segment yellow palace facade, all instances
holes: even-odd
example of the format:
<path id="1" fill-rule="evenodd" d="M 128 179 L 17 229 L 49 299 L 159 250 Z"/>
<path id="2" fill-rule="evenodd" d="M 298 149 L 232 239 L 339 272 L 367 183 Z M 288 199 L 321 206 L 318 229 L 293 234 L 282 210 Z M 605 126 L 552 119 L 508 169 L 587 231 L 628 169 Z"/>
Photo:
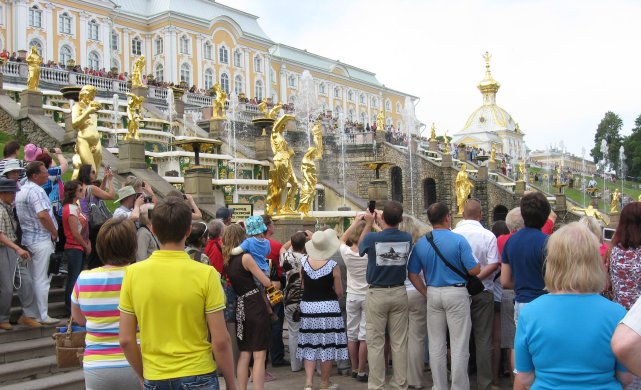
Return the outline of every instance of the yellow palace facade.
<path id="1" fill-rule="evenodd" d="M 258 17 L 210 0 L 60 0 L 52 1 L 30 0 L 0 1 L 0 45 L 11 52 L 37 47 L 44 60 L 65 64 L 72 60 L 83 67 L 130 72 L 136 59 L 143 54 L 146 59 L 146 75 L 152 75 L 158 81 L 179 83 L 183 80 L 187 85 L 207 89 L 217 82 L 229 92 L 233 91 L 258 100 L 270 97 L 276 102 L 295 103 L 301 87 L 301 75 L 305 69 L 314 77 L 317 99 L 322 108 L 335 114 L 342 112 L 349 121 L 373 124 L 379 111 L 384 109 L 387 124 L 406 131 L 403 124 L 406 100 L 412 102 L 411 113 L 419 98 L 386 87 L 377 80 L 374 73 L 295 48 L 273 42 L 258 24 Z"/>

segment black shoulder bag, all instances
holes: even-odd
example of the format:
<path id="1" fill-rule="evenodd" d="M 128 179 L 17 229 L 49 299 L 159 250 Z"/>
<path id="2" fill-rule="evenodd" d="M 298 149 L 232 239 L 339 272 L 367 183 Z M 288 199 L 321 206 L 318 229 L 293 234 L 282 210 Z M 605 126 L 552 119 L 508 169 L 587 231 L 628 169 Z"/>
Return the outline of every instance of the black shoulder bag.
<path id="1" fill-rule="evenodd" d="M 466 286 L 468 293 L 472 296 L 476 295 L 484 291 L 485 288 L 482 282 L 477 276 L 466 274 L 462 272 L 451 264 L 443 255 L 439 249 L 435 244 L 433 240 L 433 236 L 431 231 L 424 235 L 428 241 L 444 264 L 454 272 L 465 280 L 466 280 Z"/>

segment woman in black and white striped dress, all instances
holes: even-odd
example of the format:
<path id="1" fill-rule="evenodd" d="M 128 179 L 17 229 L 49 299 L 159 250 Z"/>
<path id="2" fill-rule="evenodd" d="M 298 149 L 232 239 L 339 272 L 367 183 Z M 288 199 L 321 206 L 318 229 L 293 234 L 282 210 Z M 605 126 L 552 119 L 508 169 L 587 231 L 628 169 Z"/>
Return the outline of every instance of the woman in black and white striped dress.
<path id="1" fill-rule="evenodd" d="M 337 250 L 340 243 L 334 230 L 330 229 L 324 231 L 314 233 L 311 240 L 306 243 L 306 249 L 308 256 L 302 260 L 302 266 L 303 296 L 300 304 L 301 318 L 298 346 L 296 357 L 303 360 L 306 374 L 305 390 L 311 390 L 316 363 L 320 360 L 321 372 L 320 390 L 338 388 L 329 382 L 333 360 L 348 360 L 347 339 L 338 299 L 344 293 L 341 281 L 340 269 L 335 261 L 326 259 L 330 258 Z"/>

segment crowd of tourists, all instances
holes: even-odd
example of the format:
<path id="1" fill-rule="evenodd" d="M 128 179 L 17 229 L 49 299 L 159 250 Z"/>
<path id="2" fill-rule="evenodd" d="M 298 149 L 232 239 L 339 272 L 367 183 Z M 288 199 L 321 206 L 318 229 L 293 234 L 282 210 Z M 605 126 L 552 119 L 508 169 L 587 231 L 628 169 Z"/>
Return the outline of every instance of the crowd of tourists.
<path id="1" fill-rule="evenodd" d="M 227 389 L 263 389 L 266 381 L 279 380 L 266 370 L 268 360 L 272 367 L 289 366 L 292 371 L 304 371 L 303 389 L 312 390 L 316 374 L 320 375 L 320 389 L 337 389 L 330 379 L 334 367 L 372 389 L 419 389 L 425 387 L 424 372 L 430 369 L 433 389 L 470 389 L 470 372 L 475 371 L 476 389 L 498 389 L 503 375 L 514 376 L 514 388 L 592 388 L 615 389 L 637 385 L 641 369 L 641 303 L 637 303 L 641 289 L 641 202 L 632 202 L 623 208 L 615 235 L 609 243 L 602 239 L 600 223 L 590 216 L 555 229 L 556 217 L 543 193 L 525 193 L 518 206 L 487 230 L 480 201 L 469 198 L 457 225 L 447 205 L 435 202 L 427 209 L 427 224 L 403 213 L 403 204 L 390 200 L 379 210 L 360 212 L 341 236 L 331 228 L 283 233 L 292 238 L 283 244 L 272 238 L 279 224 L 268 216 L 254 216 L 232 224 L 233 210 L 221 207 L 207 224 L 191 196 L 173 190 L 160 201 L 149 184 L 131 175 L 117 191 L 109 168 L 99 181 L 94 166 L 80 166 L 77 179 L 61 183 L 68 164 L 58 149 L 50 151 L 32 144 L 24 146 L 24 160 L 19 159 L 20 143 L 6 143 L 0 173 L 0 330 L 12 330 L 9 316 L 13 291 L 17 291 L 23 311 L 17 323 L 31 328 L 60 322 L 47 312 L 52 254 L 63 252 L 67 273 L 65 303 L 74 322 L 87 328 L 83 367 L 87 389 L 185 388 L 218 389 L 218 377 L 224 378 Z M 112 215 L 105 207 L 105 200 L 115 200 L 119 206 Z M 283 343 L 283 326 L 287 322 L 289 361 Z M 272 298 L 281 289 L 282 302 Z"/>

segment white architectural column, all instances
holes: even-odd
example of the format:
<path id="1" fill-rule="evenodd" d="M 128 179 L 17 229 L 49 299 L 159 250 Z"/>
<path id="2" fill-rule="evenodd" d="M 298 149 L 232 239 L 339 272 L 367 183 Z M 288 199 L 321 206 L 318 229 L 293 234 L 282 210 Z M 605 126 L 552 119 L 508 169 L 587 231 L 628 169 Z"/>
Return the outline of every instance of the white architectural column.
<path id="1" fill-rule="evenodd" d="M 49 59 L 58 62 L 59 58 L 54 57 L 54 53 L 58 53 L 58 48 L 54 48 L 54 41 L 53 39 L 56 32 L 53 29 L 53 9 L 55 8 L 55 4 L 50 3 L 43 4 L 44 22 L 45 31 L 47 31 L 46 44 L 46 52 L 49 58 L 43 59 L 45 62 Z"/>
<path id="2" fill-rule="evenodd" d="M 144 34 L 145 44 L 144 50 L 143 53 L 145 56 L 145 74 L 147 75 L 151 73 L 152 73 L 152 67 L 153 51 L 152 38 L 152 34 Z"/>
<path id="3" fill-rule="evenodd" d="M 342 93 L 343 111 L 345 120 L 347 121 L 348 116 L 347 103 L 347 93 L 349 88 L 346 86 L 344 87 L 343 87 L 341 91 Z"/>
<path id="4" fill-rule="evenodd" d="M 170 39 L 169 28 L 164 28 L 161 32 L 163 39 L 163 53 L 162 57 L 163 73 L 163 79 L 165 82 L 169 82 L 171 77 L 171 72 L 169 66 L 170 66 L 169 61 L 170 56 L 171 58 L 170 51 Z M 155 74 L 155 69 L 154 72 Z"/>
<path id="5" fill-rule="evenodd" d="M 287 93 L 287 78 L 286 65 L 282 63 L 280 73 L 280 101 L 284 104 L 288 103 L 287 98 L 288 98 Z M 276 103 L 278 102 L 273 102 Z"/>
<path id="6" fill-rule="evenodd" d="M 80 54 L 80 64 L 83 68 L 88 66 L 87 50 L 88 34 L 88 19 L 92 15 L 85 11 L 81 11 L 79 19 L 79 38 L 80 46 L 79 44 Z"/>
<path id="7" fill-rule="evenodd" d="M 250 62 L 251 52 L 248 47 L 243 49 L 244 53 L 245 78 L 244 90 L 247 98 L 253 98 L 255 94 L 252 94 L 252 89 L 250 76 L 251 74 L 250 68 L 251 60 Z"/>
<path id="8" fill-rule="evenodd" d="M 177 28 L 172 26 L 171 25 L 168 29 L 169 51 L 165 55 L 168 60 L 168 66 L 170 70 L 169 76 L 170 76 L 168 81 L 173 82 L 178 85 L 179 81 L 178 72 L 177 57 L 178 53 L 177 46 Z"/>
<path id="9" fill-rule="evenodd" d="M 271 88 L 273 80 L 271 78 L 271 63 L 269 54 L 266 54 L 265 57 L 265 85 L 264 98 L 272 97 L 271 96 Z"/>
<path id="10" fill-rule="evenodd" d="M 131 74 L 130 62 L 131 50 L 131 42 L 129 34 L 131 30 L 127 28 L 122 28 L 123 36 L 123 40 L 121 49 L 123 53 L 123 58 L 122 71 Z"/>
<path id="11" fill-rule="evenodd" d="M 102 42 L 103 48 L 103 66 L 107 72 L 111 69 L 111 39 L 110 41 L 111 35 L 112 22 L 110 18 L 107 17 L 102 19 L 101 29 L 100 33 L 102 33 L 100 37 Z"/>
<path id="12" fill-rule="evenodd" d="M 14 41 L 13 46 L 14 51 L 23 50 L 29 50 L 28 46 L 27 37 L 28 13 L 28 6 L 26 0 L 14 0 L 13 8 L 14 12 L 13 20 L 14 24 L 13 32 L 14 34 Z"/>
<path id="13" fill-rule="evenodd" d="M 197 74 L 198 82 L 197 86 L 200 88 L 205 88 L 203 68 L 204 68 L 203 61 L 203 43 L 205 36 L 198 34 L 196 37 L 196 54 Z"/>
<path id="14" fill-rule="evenodd" d="M 373 123 L 371 123 L 372 114 L 371 111 L 371 97 L 370 95 L 366 93 L 365 96 L 366 94 L 367 113 L 367 120 L 365 125 L 364 123 L 365 127 L 368 122 L 372 127 Z"/>

